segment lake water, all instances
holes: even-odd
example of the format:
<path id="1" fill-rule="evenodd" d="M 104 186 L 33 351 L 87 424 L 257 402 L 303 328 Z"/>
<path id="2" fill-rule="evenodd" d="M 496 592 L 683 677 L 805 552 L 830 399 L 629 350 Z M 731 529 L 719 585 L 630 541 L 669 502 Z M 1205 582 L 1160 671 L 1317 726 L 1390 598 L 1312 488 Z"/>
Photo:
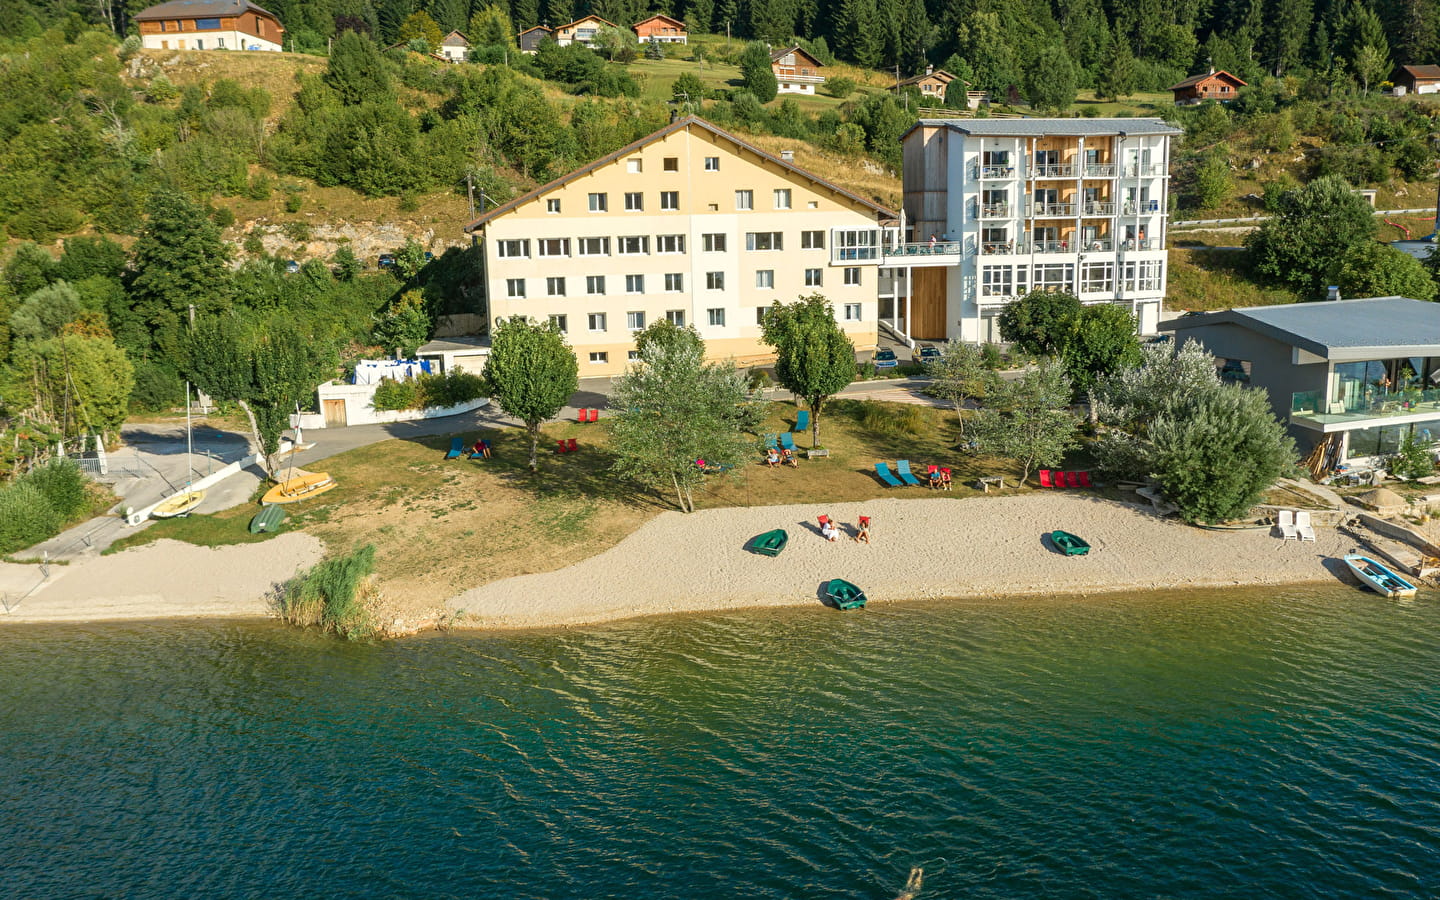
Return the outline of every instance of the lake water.
<path id="1" fill-rule="evenodd" d="M 184 623 L 0 628 L 0 896 L 13 897 L 894 898 L 914 864 L 926 867 L 924 898 L 1437 897 L 1440 889 L 1440 597 L 1400 603 L 1338 587 L 880 607 L 849 613 L 810 609 L 657 619 L 577 630 L 503 635 L 451 634 L 356 647 L 264 623 Z"/>

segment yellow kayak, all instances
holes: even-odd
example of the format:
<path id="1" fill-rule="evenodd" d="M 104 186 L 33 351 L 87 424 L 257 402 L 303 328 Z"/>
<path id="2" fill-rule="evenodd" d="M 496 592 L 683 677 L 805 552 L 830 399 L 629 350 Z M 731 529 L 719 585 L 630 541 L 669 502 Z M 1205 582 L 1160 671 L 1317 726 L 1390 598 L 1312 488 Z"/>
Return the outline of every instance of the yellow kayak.
<path id="1" fill-rule="evenodd" d="M 316 496 L 333 488 L 338 484 L 326 473 L 306 473 L 286 480 L 272 487 L 262 498 L 263 504 L 281 504 L 294 502 Z"/>
<path id="2" fill-rule="evenodd" d="M 205 490 L 190 490 L 173 495 L 160 503 L 152 510 L 151 515 L 157 518 L 169 518 L 187 514 L 196 508 L 203 500 L 205 496 Z"/>

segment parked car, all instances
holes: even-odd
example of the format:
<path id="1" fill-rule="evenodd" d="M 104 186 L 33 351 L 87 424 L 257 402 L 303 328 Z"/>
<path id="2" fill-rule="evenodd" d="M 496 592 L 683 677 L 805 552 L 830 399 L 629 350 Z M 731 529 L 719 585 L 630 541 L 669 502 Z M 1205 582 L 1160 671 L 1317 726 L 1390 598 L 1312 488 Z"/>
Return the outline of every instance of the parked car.
<path id="1" fill-rule="evenodd" d="M 287 260 L 285 263 L 285 271 L 290 274 L 297 274 L 300 270 L 300 264 L 294 260 Z"/>
<path id="2" fill-rule="evenodd" d="M 921 347 L 919 357 L 922 362 L 933 360 L 942 357 L 939 348 L 931 346 Z"/>
<path id="3" fill-rule="evenodd" d="M 424 254 L 424 261 L 428 263 L 434 260 L 435 256 L 433 252 L 425 251 Z"/>
<path id="4" fill-rule="evenodd" d="M 378 267 L 382 269 L 391 268 L 395 266 L 397 262 L 395 255 L 388 253 L 378 255 Z"/>
<path id="5" fill-rule="evenodd" d="M 898 361 L 894 350 L 887 348 L 882 348 L 875 353 L 874 360 L 875 369 L 890 368 L 898 367 Z"/>

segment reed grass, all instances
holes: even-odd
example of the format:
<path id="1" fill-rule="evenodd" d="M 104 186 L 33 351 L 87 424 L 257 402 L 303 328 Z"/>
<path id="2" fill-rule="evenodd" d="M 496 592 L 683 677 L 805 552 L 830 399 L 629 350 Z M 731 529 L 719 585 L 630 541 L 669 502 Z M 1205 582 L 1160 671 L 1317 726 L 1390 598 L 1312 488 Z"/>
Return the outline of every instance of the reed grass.
<path id="1" fill-rule="evenodd" d="M 374 568 L 375 547 L 370 543 L 347 553 L 330 557 L 298 575 L 285 586 L 277 600 L 283 620 L 299 627 L 316 627 L 349 640 L 360 640 L 373 636 L 378 629 L 367 600 L 374 600 L 374 589 L 369 580 Z"/>

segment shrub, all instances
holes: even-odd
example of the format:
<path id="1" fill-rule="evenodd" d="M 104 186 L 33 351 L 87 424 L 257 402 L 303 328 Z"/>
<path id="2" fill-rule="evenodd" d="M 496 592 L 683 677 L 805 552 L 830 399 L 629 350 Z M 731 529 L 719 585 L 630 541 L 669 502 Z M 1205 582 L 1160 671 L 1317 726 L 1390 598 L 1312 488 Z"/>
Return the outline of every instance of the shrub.
<path id="1" fill-rule="evenodd" d="M 896 437 L 919 436 L 928 432 L 932 427 L 924 408 L 914 405 L 892 406 L 866 403 L 859 419 L 859 424 L 868 430 L 880 434 Z"/>
<path id="2" fill-rule="evenodd" d="M 40 491 L 62 522 L 72 519 L 85 512 L 89 505 L 87 494 L 87 479 L 73 460 L 63 458 L 54 460 L 45 465 L 36 467 L 16 481 L 19 483 L 29 483 Z"/>
<path id="3" fill-rule="evenodd" d="M 384 379 L 377 387 L 371 405 L 376 411 L 391 411 L 418 408 L 418 394 L 416 380 L 399 381 Z"/>
<path id="4" fill-rule="evenodd" d="M 182 379 L 171 366 L 151 361 L 136 363 L 134 385 L 130 398 L 130 409 L 141 411 L 161 411 L 183 403 L 184 389 Z"/>
<path id="5" fill-rule="evenodd" d="M 303 207 L 303 196 L 299 193 L 289 193 L 286 198 L 284 206 L 287 213 L 299 213 Z"/>
<path id="6" fill-rule="evenodd" d="M 261 201 L 269 198 L 273 190 L 273 180 L 264 173 L 253 176 L 250 180 L 247 187 L 246 196 L 252 200 Z"/>
<path id="7" fill-rule="evenodd" d="M 364 601 L 368 579 L 374 568 L 374 545 L 365 545 L 349 553 L 328 558 L 288 582 L 281 592 L 278 603 L 281 615 L 287 622 L 302 627 L 315 626 L 349 640 L 358 640 L 372 636 L 377 630 L 376 624 Z"/>
<path id="8" fill-rule="evenodd" d="M 458 370 L 454 370 L 444 375 L 421 375 L 414 379 L 398 382 L 387 379 L 378 386 L 371 406 L 377 410 L 421 409 L 457 405 L 486 395 L 487 389 L 484 379 L 472 373 Z"/>
<path id="9" fill-rule="evenodd" d="M 841 76 L 827 79 L 825 84 L 828 93 L 836 98 L 843 99 L 847 97 L 854 92 L 857 86 L 854 79 L 844 76 Z"/>
<path id="10" fill-rule="evenodd" d="M 0 553 L 12 553 L 45 540 L 58 532 L 61 524 L 61 517 L 38 486 L 26 480 L 21 480 L 0 489 Z"/>
<path id="11" fill-rule="evenodd" d="M 261 238 L 258 234 L 251 232 L 245 238 L 242 244 L 243 250 L 248 254 L 255 256 L 262 255 L 265 251 L 263 242 Z"/>
<path id="12" fill-rule="evenodd" d="M 997 344 L 988 342 L 981 346 L 982 360 L 984 367 L 990 370 L 997 370 L 1002 366 L 1003 360 L 1000 348 Z"/>
<path id="13" fill-rule="evenodd" d="M 284 236 L 291 241 L 297 243 L 303 243 L 307 242 L 311 239 L 312 233 L 311 227 L 308 223 L 300 222 L 288 222 L 281 226 L 281 231 Z M 289 204 L 287 198 L 287 208 Z"/>
<path id="14" fill-rule="evenodd" d="M 220 228 L 227 228 L 231 226 L 235 223 L 236 219 L 235 213 L 229 207 L 218 207 L 213 210 L 210 216 L 213 222 Z"/>
<path id="15" fill-rule="evenodd" d="M 1435 470 L 1435 463 L 1426 444 L 1416 440 L 1413 433 L 1405 437 L 1397 451 L 1388 461 L 1388 468 L 1393 477 L 1403 480 L 1412 480 L 1433 474 Z"/>

